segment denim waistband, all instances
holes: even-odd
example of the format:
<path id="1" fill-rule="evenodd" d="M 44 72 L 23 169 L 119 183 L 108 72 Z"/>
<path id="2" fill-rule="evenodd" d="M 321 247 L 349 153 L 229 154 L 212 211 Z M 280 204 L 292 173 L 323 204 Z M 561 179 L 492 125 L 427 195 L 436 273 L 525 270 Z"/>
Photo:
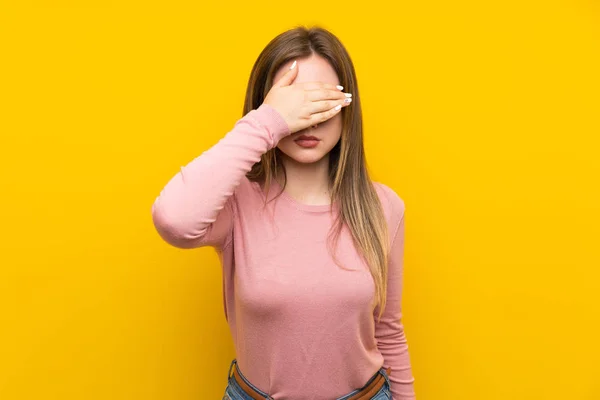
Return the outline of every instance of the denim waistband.
<path id="1" fill-rule="evenodd" d="M 237 364 L 237 359 L 234 358 L 231 363 L 228 374 L 228 381 L 232 375 L 231 373 L 234 366 L 239 374 L 240 378 L 250 387 L 262 396 L 265 397 L 265 400 L 275 400 L 268 394 L 262 391 L 253 385 L 242 373 L 239 368 Z M 359 392 L 365 387 L 369 385 L 377 376 L 379 374 L 383 375 L 387 384 L 388 388 L 391 386 L 390 381 L 385 368 L 382 366 L 377 373 L 372 376 L 360 389 L 356 389 L 345 395 L 334 400 L 344 400 L 349 398 Z"/>

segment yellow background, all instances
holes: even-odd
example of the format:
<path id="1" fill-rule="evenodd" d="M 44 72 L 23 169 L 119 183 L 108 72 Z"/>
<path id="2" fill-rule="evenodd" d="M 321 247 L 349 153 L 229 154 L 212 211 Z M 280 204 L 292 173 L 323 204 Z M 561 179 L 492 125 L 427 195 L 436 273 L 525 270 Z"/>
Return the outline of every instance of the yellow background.
<path id="1" fill-rule="evenodd" d="M 390 185 L 407 203 L 404 317 L 419 400 L 600 400 L 600 205 L 600 94 L 600 7 L 597 1 L 420 1 L 358 4 L 343 1 L 227 2 L 211 7 L 200 2 L 22 1 L 0 2 L 1 75 L 0 233 L 0 399 L 221 399 L 234 350 L 223 314 L 220 265 L 213 249 L 177 250 L 162 242 L 151 224 L 150 207 L 163 185 L 184 165 L 222 137 L 241 116 L 245 86 L 254 60 L 271 38 L 296 24 L 321 24 L 342 38 L 355 62 L 362 99 L 369 165 L 375 179 Z"/>

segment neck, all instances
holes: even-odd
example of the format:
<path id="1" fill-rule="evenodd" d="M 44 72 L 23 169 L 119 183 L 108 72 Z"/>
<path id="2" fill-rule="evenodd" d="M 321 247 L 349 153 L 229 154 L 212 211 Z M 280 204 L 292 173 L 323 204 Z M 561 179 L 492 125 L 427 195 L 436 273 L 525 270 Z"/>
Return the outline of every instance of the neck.
<path id="1" fill-rule="evenodd" d="M 285 191 L 294 198 L 306 204 L 328 204 L 331 202 L 328 172 L 329 174 L 329 155 L 314 163 L 300 163 L 292 159 L 281 153 L 281 158 L 286 171 L 286 186 Z M 283 175 L 281 171 L 277 171 L 277 175 L 275 179 L 283 186 Z"/>

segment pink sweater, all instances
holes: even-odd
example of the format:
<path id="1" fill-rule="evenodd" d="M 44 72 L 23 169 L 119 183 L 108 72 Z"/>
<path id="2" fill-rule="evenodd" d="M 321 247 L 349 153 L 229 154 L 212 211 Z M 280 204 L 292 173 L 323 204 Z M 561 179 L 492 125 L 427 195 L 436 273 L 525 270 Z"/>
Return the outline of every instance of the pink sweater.
<path id="1" fill-rule="evenodd" d="M 333 220 L 328 205 L 310 205 L 299 202 L 286 193 L 263 209 L 264 193 L 258 184 L 248 180 L 245 175 L 266 151 L 276 146 L 279 140 L 289 134 L 289 128 L 281 115 L 266 103 L 240 119 L 220 141 L 182 168 L 166 185 L 153 204 L 152 215 L 156 230 L 165 241 L 178 248 L 215 247 L 222 263 L 224 307 L 241 372 L 256 386 L 276 399 L 311 400 L 332 400 L 360 387 L 382 366 L 391 367 L 391 386 L 394 400 L 415 399 L 407 342 L 401 321 L 401 305 L 404 240 L 404 203 L 394 191 L 382 183 L 373 182 L 383 205 L 390 232 L 391 247 L 387 306 L 380 322 L 375 321 L 378 310 L 370 305 L 374 292 L 374 285 L 367 266 L 361 260 L 353 245 L 349 231 L 345 228 L 339 242 L 338 258 L 342 264 L 357 270 L 348 272 L 335 265 L 327 249 L 327 235 Z M 275 196 L 281 188 L 275 181 L 269 193 L 269 199 Z"/>

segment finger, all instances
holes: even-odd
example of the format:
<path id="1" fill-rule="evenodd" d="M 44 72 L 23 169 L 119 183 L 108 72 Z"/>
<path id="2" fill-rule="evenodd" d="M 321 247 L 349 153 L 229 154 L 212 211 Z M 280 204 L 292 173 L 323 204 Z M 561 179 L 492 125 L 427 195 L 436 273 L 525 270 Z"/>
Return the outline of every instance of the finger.
<path id="1" fill-rule="evenodd" d="M 310 101 L 330 100 L 343 99 L 347 97 L 351 97 L 351 94 L 346 95 L 346 94 L 336 89 L 333 90 L 329 89 L 315 89 L 306 91 L 306 98 Z"/>
<path id="2" fill-rule="evenodd" d="M 334 116 L 339 113 L 342 108 L 342 104 L 339 104 L 334 107 L 325 111 L 317 113 L 311 115 L 310 120 L 310 124 L 312 125 L 316 124 L 321 123 L 328 120 Z"/>
<path id="3" fill-rule="evenodd" d="M 294 80 L 297 76 L 298 66 L 296 61 L 294 61 L 288 70 L 273 86 L 274 87 L 281 87 L 290 85 Z"/>
<path id="4" fill-rule="evenodd" d="M 308 111 L 311 116 L 310 119 L 314 115 L 328 111 L 335 108 L 338 105 L 345 106 L 349 105 L 352 101 L 346 101 L 346 99 L 341 100 L 326 100 L 322 101 L 312 102 L 308 105 Z"/>
<path id="5" fill-rule="evenodd" d="M 303 89 L 308 90 L 322 89 L 326 89 L 338 91 L 343 90 L 343 87 L 335 84 L 323 82 L 321 81 L 311 81 L 309 82 L 305 82 L 301 84 Z M 336 86 L 342 87 L 342 89 L 340 89 Z"/>

